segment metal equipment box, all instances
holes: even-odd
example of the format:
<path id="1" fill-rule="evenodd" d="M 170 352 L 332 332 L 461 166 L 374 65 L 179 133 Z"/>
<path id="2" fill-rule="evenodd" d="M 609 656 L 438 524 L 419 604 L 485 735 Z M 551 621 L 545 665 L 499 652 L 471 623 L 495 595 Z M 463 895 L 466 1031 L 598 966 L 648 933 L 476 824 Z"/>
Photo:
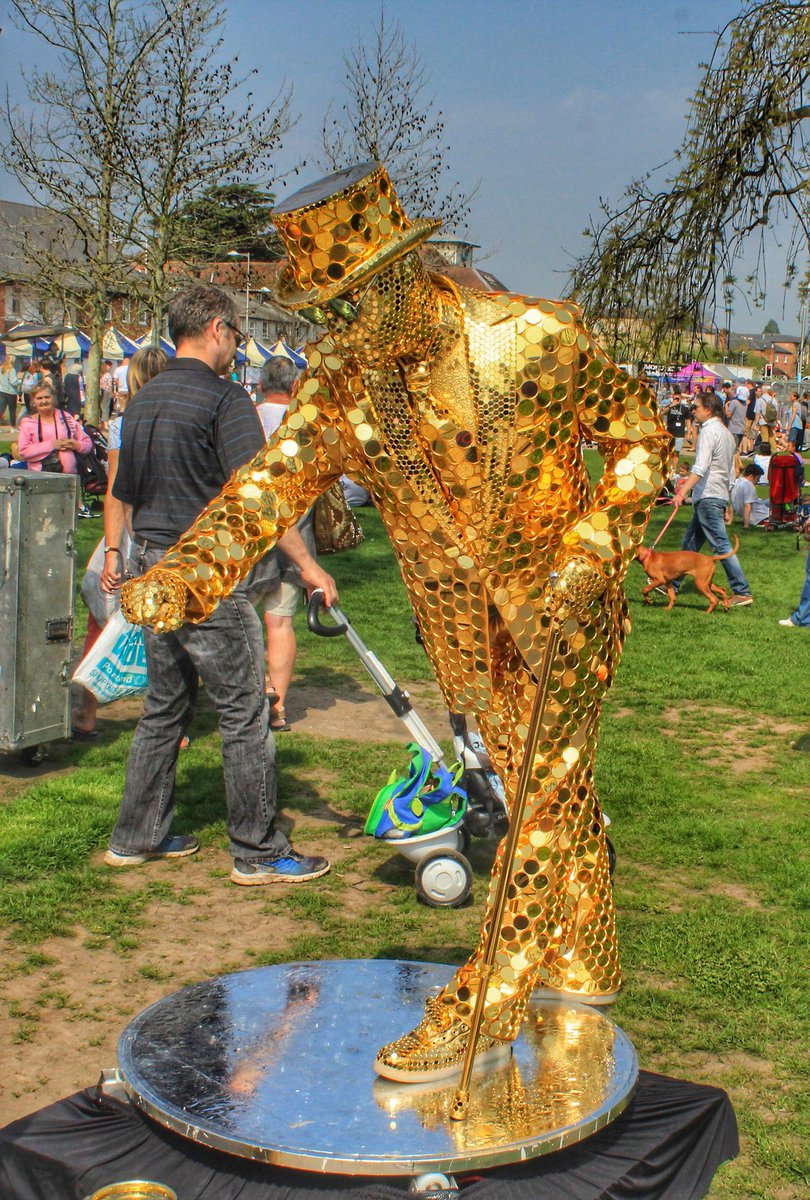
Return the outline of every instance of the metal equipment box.
<path id="1" fill-rule="evenodd" d="M 70 675 L 74 612 L 75 556 L 74 540 L 77 503 L 77 476 L 5 469 L 0 471 L 0 750 L 20 750 L 70 735 Z"/>

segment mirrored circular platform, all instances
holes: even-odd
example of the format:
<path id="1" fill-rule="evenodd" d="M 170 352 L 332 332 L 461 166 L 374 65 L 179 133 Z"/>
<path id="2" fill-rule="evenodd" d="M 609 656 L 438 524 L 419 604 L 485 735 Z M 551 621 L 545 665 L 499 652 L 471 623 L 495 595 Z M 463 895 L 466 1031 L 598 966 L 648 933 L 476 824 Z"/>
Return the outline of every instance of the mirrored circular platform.
<path id="1" fill-rule="evenodd" d="M 444 985 L 454 973 L 450 966 L 381 960 L 346 960 L 272 966 L 220 977 L 187 988 L 150 1006 L 127 1027 L 119 1042 L 119 1067 L 131 1100 L 159 1122 L 196 1141 L 242 1156 L 309 1171 L 365 1175 L 408 1175 L 434 1170 L 446 1173 L 516 1161 L 559 1149 L 591 1134 L 613 1120 L 627 1104 L 637 1079 L 637 1060 L 631 1042 L 601 1011 L 584 1005 L 534 1000 L 509 1063 L 473 1074 L 468 1115 L 461 1123 L 448 1118 L 457 1080 L 429 1086 L 391 1083 L 378 1078 L 371 1067 L 377 1048 L 418 1024 L 426 995 Z"/>

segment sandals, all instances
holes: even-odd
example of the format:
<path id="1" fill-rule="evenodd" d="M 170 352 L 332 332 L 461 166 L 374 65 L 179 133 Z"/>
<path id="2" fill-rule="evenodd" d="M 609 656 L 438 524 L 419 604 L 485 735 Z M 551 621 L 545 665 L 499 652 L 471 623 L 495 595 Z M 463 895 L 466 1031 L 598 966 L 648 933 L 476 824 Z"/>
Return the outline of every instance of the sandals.
<path id="1" fill-rule="evenodd" d="M 289 731 L 291 727 L 287 719 L 285 710 L 283 706 L 271 704 L 269 718 L 269 727 L 272 732 L 276 732 Z"/>
<path id="2" fill-rule="evenodd" d="M 269 727 L 272 732 L 278 732 L 289 731 L 290 727 L 284 707 L 279 704 L 280 697 L 271 680 L 270 675 L 266 671 L 264 686 L 266 696 L 270 706 L 269 721 Z"/>

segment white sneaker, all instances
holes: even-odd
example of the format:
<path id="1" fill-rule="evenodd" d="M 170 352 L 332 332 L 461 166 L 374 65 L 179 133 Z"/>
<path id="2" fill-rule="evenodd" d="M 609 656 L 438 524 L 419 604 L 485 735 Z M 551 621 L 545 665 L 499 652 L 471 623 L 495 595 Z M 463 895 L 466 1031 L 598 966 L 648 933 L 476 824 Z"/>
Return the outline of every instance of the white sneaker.
<path id="1" fill-rule="evenodd" d="M 787 618 L 785 619 L 779 620 L 778 624 L 783 627 L 798 628 L 800 627 L 793 622 L 791 618 Z"/>

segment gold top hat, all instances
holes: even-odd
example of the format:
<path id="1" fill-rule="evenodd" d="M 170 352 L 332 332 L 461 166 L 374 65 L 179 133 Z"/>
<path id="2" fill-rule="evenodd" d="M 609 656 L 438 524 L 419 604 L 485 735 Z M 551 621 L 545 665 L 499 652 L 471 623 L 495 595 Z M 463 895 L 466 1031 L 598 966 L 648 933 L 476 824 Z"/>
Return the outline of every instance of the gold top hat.
<path id="1" fill-rule="evenodd" d="M 272 218 L 287 249 L 289 260 L 272 290 L 279 303 L 293 309 L 321 303 L 352 289 L 427 238 L 441 225 L 441 220 L 407 219 L 385 169 L 380 163 L 364 163 L 334 173 L 300 190 L 273 210 Z"/>

